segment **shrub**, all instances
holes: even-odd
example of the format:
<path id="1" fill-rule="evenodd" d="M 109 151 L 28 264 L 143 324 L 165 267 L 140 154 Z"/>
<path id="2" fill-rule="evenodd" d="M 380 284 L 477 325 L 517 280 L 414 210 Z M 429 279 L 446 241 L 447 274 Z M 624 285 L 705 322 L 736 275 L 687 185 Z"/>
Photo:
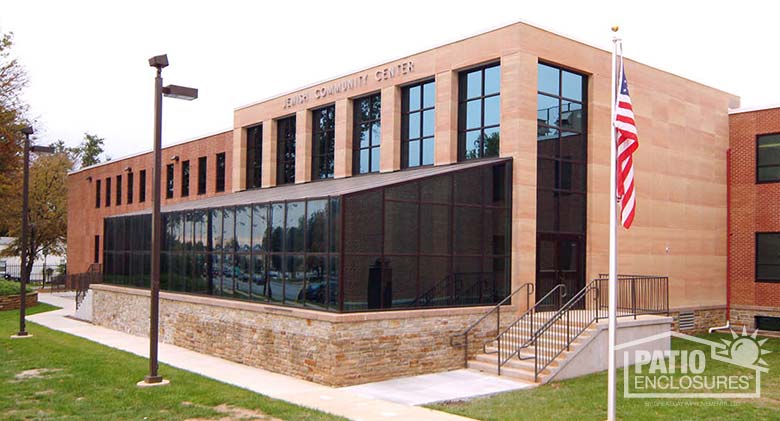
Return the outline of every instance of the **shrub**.
<path id="1" fill-rule="evenodd" d="M 20 283 L 12 281 L 6 280 L 0 280 L 0 296 L 15 295 L 20 295 Z M 32 290 L 28 285 L 27 292 L 32 292 Z"/>

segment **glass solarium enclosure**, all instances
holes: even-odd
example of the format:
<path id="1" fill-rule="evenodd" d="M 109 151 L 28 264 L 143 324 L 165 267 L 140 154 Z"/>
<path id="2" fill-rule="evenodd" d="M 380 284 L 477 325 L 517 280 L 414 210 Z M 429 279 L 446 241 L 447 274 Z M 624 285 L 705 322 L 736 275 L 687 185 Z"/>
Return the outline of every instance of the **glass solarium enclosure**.
<path id="1" fill-rule="evenodd" d="M 460 164 L 247 191 L 163 207 L 163 237 L 161 265 L 161 289 L 327 311 L 346 312 L 496 304 L 508 294 L 510 285 L 511 182 L 512 162 L 507 159 L 492 159 Z M 105 219 L 104 279 L 106 283 L 149 288 L 151 215 L 146 211 Z"/>

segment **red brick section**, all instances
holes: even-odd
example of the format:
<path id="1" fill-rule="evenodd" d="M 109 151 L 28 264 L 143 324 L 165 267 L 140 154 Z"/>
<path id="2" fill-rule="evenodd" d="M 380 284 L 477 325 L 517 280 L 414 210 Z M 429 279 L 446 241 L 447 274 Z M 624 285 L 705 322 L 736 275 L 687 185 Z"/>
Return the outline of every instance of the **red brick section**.
<path id="1" fill-rule="evenodd" d="M 780 183 L 756 184 L 756 135 L 780 132 L 780 108 L 774 108 L 730 115 L 730 146 L 732 150 L 731 191 L 731 219 L 732 239 L 730 261 L 730 271 L 732 287 L 732 306 L 742 305 L 780 308 L 780 283 L 755 283 L 755 232 L 780 232 Z"/>
<path id="2" fill-rule="evenodd" d="M 152 152 L 146 153 L 75 172 L 68 176 L 68 202 L 67 269 L 69 273 L 79 273 L 87 271 L 94 258 L 94 235 L 100 235 L 100 263 L 102 263 L 103 235 L 103 218 L 110 216 L 151 208 L 153 159 Z M 233 143 L 233 131 L 226 132 L 163 148 L 161 185 L 162 205 L 204 198 L 232 192 L 232 174 L 231 170 Z M 225 193 L 216 193 L 216 155 L 220 153 L 225 153 Z M 207 189 L 205 194 L 198 196 L 198 157 L 207 156 Z M 189 197 L 181 197 L 181 179 L 182 163 L 189 160 L 190 165 Z M 170 199 L 165 198 L 166 165 L 174 163 L 174 196 Z M 127 182 L 128 166 L 134 175 L 133 204 L 127 204 Z M 140 170 L 146 170 L 146 199 L 143 203 L 139 201 L 140 179 Z M 122 196 L 120 205 L 116 206 L 116 179 L 117 175 L 122 175 Z M 111 206 L 105 207 L 106 179 L 111 177 Z M 101 180 L 101 203 L 99 208 L 95 207 L 96 180 Z M 178 160 L 171 160 L 175 156 L 179 156 Z"/>

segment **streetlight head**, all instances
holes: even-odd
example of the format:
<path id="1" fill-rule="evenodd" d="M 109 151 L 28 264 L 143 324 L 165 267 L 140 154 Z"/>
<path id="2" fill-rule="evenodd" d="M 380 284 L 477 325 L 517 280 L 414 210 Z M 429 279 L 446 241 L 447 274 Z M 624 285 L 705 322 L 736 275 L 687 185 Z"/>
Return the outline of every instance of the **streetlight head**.
<path id="1" fill-rule="evenodd" d="M 38 153 L 51 154 L 55 153 L 55 148 L 50 146 L 34 145 L 30 147 L 30 151 L 34 153 Z"/>
<path id="2" fill-rule="evenodd" d="M 175 85 L 170 85 L 163 87 L 163 96 L 186 100 L 190 101 L 196 99 L 198 96 L 198 90 L 194 88 L 187 87 Z"/>
<path id="3" fill-rule="evenodd" d="M 149 64 L 151 67 L 155 67 L 159 69 L 169 66 L 169 62 L 166 54 L 161 55 L 155 56 L 149 59 Z"/>
<path id="4" fill-rule="evenodd" d="M 21 132 L 26 135 L 31 135 L 35 132 L 34 131 L 32 126 L 27 126 L 23 128 L 22 128 Z"/>

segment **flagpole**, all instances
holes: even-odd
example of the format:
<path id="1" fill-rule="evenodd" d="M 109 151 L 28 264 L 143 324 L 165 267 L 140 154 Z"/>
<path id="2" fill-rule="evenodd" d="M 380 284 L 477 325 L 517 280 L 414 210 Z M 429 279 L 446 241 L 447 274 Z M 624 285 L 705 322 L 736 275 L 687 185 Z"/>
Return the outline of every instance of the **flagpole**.
<path id="1" fill-rule="evenodd" d="M 608 421 L 616 421 L 616 363 L 615 348 L 616 344 L 617 264 L 617 187 L 616 176 L 617 158 L 615 128 L 616 86 L 616 69 L 617 47 L 619 40 L 617 36 L 613 36 L 613 45 L 611 69 L 611 107 L 610 130 L 610 187 L 608 196 L 610 201 L 609 248 L 609 269 L 608 292 L 609 297 L 608 316 L 608 334 L 609 338 L 608 357 Z M 611 30 L 616 33 L 619 27 L 615 26 Z"/>

